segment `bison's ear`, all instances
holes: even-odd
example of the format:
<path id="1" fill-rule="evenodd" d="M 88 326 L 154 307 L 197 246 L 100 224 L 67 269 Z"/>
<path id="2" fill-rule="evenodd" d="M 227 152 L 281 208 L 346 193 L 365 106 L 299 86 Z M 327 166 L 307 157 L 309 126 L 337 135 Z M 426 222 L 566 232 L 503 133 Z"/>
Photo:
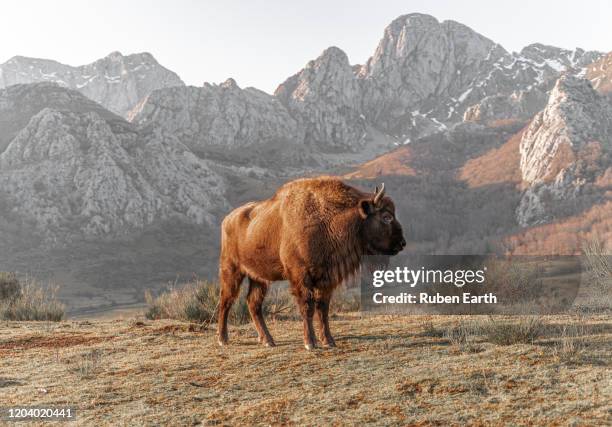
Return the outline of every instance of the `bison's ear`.
<path id="1" fill-rule="evenodd" d="M 368 199 L 362 199 L 359 203 L 359 207 L 358 207 L 360 215 L 363 219 L 366 219 L 367 217 L 375 212 L 375 207 L 373 201 Z"/>

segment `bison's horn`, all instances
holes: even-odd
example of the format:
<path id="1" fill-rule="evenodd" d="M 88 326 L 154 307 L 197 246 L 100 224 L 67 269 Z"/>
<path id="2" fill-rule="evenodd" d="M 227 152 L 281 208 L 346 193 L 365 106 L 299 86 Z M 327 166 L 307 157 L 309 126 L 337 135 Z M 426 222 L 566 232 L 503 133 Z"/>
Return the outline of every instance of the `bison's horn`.
<path id="1" fill-rule="evenodd" d="M 385 190 L 385 186 L 383 182 L 379 191 L 378 186 L 376 187 L 375 192 L 375 196 L 373 201 L 374 205 L 377 205 L 384 196 Z"/>

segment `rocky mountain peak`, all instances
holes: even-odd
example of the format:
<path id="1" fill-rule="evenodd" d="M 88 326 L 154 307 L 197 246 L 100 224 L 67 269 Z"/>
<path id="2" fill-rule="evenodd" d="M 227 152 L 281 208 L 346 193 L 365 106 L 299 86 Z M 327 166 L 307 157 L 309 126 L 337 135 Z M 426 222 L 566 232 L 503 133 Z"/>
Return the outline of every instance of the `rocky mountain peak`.
<path id="1" fill-rule="evenodd" d="M 87 65 L 91 66 L 95 64 L 99 66 L 114 67 L 123 67 L 120 69 L 127 71 L 139 66 L 144 67 L 146 66 L 151 67 L 162 67 L 151 53 L 147 52 L 133 53 L 134 54 L 125 55 L 118 51 L 113 51 L 106 56 L 95 61 Z"/>
<path id="2" fill-rule="evenodd" d="M 300 99 L 310 96 L 314 96 L 315 92 L 312 85 L 325 86 L 335 90 L 339 95 L 344 95 L 342 92 L 355 81 L 352 68 L 345 52 L 336 47 L 330 47 L 314 60 L 309 61 L 306 65 L 304 69 L 288 79 L 277 88 L 275 92 L 275 96 L 285 103 L 289 103 L 289 98 Z M 355 94 L 349 93 L 345 96 L 352 96 Z"/>
<path id="3" fill-rule="evenodd" d="M 310 61 L 308 65 L 316 67 L 320 67 L 322 63 L 329 62 L 337 61 L 337 63 L 344 67 L 344 64 L 349 64 L 349 60 L 347 54 L 341 49 L 335 46 L 331 46 L 323 51 L 319 57 L 314 61 Z"/>
<path id="4" fill-rule="evenodd" d="M 118 61 L 122 60 L 124 58 L 123 54 L 119 51 L 114 51 L 109 54 L 105 57 L 111 60 Z"/>
<path id="5" fill-rule="evenodd" d="M 304 129 L 306 142 L 317 145 L 325 150 L 356 150 L 364 145 L 366 133 L 366 124 L 361 112 L 361 93 L 359 83 L 345 53 L 337 47 L 330 47 L 298 73 L 289 78 L 276 89 L 275 95 Z"/>
<path id="6" fill-rule="evenodd" d="M 87 139 L 88 126 L 98 128 L 100 140 L 96 141 L 98 146 L 105 144 L 108 140 L 102 137 L 112 133 L 110 128 L 100 115 L 93 111 L 80 113 L 59 110 L 49 107 L 45 107 L 31 118 L 28 123 L 12 141 L 0 156 L 0 168 L 5 169 L 22 167 L 26 165 L 45 160 L 64 160 L 76 150 L 81 149 L 86 151 L 90 148 L 89 144 L 82 143 Z M 70 134 L 71 138 L 64 138 Z"/>
<path id="7" fill-rule="evenodd" d="M 502 47 L 467 27 L 453 21 L 440 22 L 431 16 L 419 14 L 411 14 L 395 19 L 385 30 L 383 36 L 374 54 L 361 69 L 358 74 L 363 81 L 363 103 L 365 116 L 385 131 L 398 136 L 414 133 L 410 118 L 417 116 L 443 129 L 442 124 L 459 121 L 465 108 L 487 95 L 497 93 L 500 87 L 493 88 L 487 80 L 493 78 L 496 72 L 495 64 L 509 55 Z"/>
<path id="8" fill-rule="evenodd" d="M 472 30 L 468 27 L 453 21 L 440 22 L 432 16 L 421 14 L 411 14 L 401 16 L 393 21 L 384 31 L 384 35 L 372 57 L 360 74 L 365 77 L 370 77 L 385 73 L 390 68 L 400 66 L 417 71 L 424 72 L 421 67 L 430 55 L 432 62 L 429 71 L 433 74 L 438 74 L 444 65 L 433 60 L 437 58 L 445 58 L 452 52 L 452 61 L 449 65 L 451 74 L 456 72 L 455 66 L 457 61 L 466 62 L 472 61 L 474 56 L 480 56 L 484 59 L 495 45 L 492 41 Z M 468 56 L 462 58 L 453 51 L 458 48 Z"/>
<path id="9" fill-rule="evenodd" d="M 94 112 L 103 118 L 112 126 L 118 128 L 124 128 L 127 124 L 125 120 L 105 109 L 98 104 L 92 101 L 77 91 L 64 88 L 55 83 L 43 82 L 39 83 L 11 85 L 5 89 L 0 89 L 0 135 L 0 154 L 4 151 L 10 142 L 22 128 L 27 125 L 31 118 L 45 108 L 61 111 L 84 112 Z"/>
<path id="10" fill-rule="evenodd" d="M 234 79 L 233 78 L 229 78 L 219 85 L 223 88 L 230 89 L 240 89 L 238 85 Z"/>
<path id="11" fill-rule="evenodd" d="M 416 13 L 411 13 L 402 15 L 394 19 L 384 30 L 384 38 L 387 38 L 391 40 L 398 40 L 403 34 L 420 29 L 429 29 L 440 25 L 440 22 L 434 17 L 428 14 Z"/>
<path id="12" fill-rule="evenodd" d="M 274 94 L 305 129 L 305 141 L 324 147 L 345 150 L 365 146 L 363 134 L 367 140 L 371 127 L 404 142 L 447 130 L 461 120 L 483 123 L 505 123 L 526 121 L 545 106 L 549 91 L 558 77 L 565 72 L 577 73 L 600 54 L 579 49 L 571 51 L 541 44 L 529 45 L 519 53 L 509 53 L 503 47 L 460 23 L 453 21 L 440 21 L 429 15 L 417 13 L 399 16 L 387 26 L 375 52 L 365 65 L 351 66 L 345 53 L 337 47 L 331 47 L 278 87 Z"/>
<path id="13" fill-rule="evenodd" d="M 160 65 L 150 53 L 139 53 L 125 56 L 118 52 L 114 52 L 90 64 L 74 67 L 50 60 L 22 57 L 15 57 L 0 66 L 0 89 L 16 84 L 40 82 L 53 82 L 65 87 L 77 90 L 89 98 L 99 103 L 109 110 L 125 117 L 129 111 L 153 90 L 164 87 L 185 85 L 181 79 L 173 72 Z"/>
<path id="14" fill-rule="evenodd" d="M 578 48 L 571 50 L 564 49 L 539 43 L 534 43 L 523 48 L 518 56 L 523 60 L 529 61 L 541 67 L 547 66 L 558 72 L 565 71 L 569 69 L 575 69 L 576 71 L 595 61 L 601 57 L 601 53 L 594 51 L 585 51 L 584 49 Z"/>
<path id="15" fill-rule="evenodd" d="M 185 86 L 160 89 L 153 92 L 132 112 L 132 122 L 140 127 L 150 127 L 176 136 L 191 149 L 198 153 L 214 154 L 222 157 L 238 155 L 237 150 L 243 151 L 248 147 L 258 147 L 262 149 L 268 145 L 274 145 L 276 149 L 294 147 L 302 142 L 296 122 L 277 98 L 258 90 L 250 88 L 240 89 L 232 78 L 219 85 L 205 83 L 202 87 Z M 256 162 L 256 157 L 252 156 L 251 161 Z"/>

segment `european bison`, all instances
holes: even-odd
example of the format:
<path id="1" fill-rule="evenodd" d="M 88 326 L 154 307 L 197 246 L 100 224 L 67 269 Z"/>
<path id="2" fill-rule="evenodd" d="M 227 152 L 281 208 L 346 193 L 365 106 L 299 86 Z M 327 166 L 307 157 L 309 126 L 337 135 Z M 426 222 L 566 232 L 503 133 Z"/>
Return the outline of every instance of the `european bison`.
<path id="1" fill-rule="evenodd" d="M 245 276 L 249 277 L 248 307 L 258 333 L 260 343 L 270 346 L 276 345 L 264 322 L 262 304 L 272 281 L 288 280 L 303 320 L 305 349 L 310 350 L 317 346 L 312 322 L 315 312 L 320 324 L 319 337 L 323 345 L 333 347 L 335 343 L 329 328 L 328 314 L 331 295 L 336 286 L 356 272 L 364 255 L 395 255 L 406 246 L 401 226 L 395 217 L 395 207 L 392 200 L 384 195 L 384 185 L 373 193 L 365 193 L 332 177 L 294 180 L 280 187 L 272 198 L 258 202 L 250 202 L 233 211 L 223 220 L 220 263 L 220 298 L 218 324 L 218 339 L 220 346 L 228 343 L 227 318 L 232 304 L 239 294 L 240 286 Z"/>

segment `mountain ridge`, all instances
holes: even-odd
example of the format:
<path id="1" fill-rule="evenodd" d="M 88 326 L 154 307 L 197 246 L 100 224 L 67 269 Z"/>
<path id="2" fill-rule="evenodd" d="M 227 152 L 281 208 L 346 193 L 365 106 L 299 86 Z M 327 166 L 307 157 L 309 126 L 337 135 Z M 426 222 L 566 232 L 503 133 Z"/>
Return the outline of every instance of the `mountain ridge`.
<path id="1" fill-rule="evenodd" d="M 37 110 L 26 110 L 20 121 L 27 124 L 19 130 L 0 154 L 0 174 L 1 192 L 9 199 L 14 213 L 26 213 L 34 221 L 36 229 L 51 241 L 60 242 L 72 239 L 74 235 L 93 236 L 116 236 L 140 228 L 157 220 L 179 215 L 197 224 L 205 223 L 212 225 L 220 213 L 228 206 L 223 196 L 224 180 L 210 169 L 209 161 L 198 158 L 174 136 L 160 132 L 147 133 L 139 130 L 133 125 L 93 103 L 78 92 L 47 83 L 39 83 L 27 88 L 34 92 L 51 90 L 69 100 L 70 108 L 63 108 L 52 97 L 48 105 L 41 104 L 45 96 L 38 96 Z M 21 95 L 20 87 L 13 86 L 0 92 L 0 98 L 5 100 Z"/>
<path id="2" fill-rule="evenodd" d="M 159 88 L 184 84 L 177 74 L 161 66 L 153 56 L 147 52 L 137 53 L 123 56 L 119 51 L 114 52 L 89 64 L 74 66 L 67 65 L 53 60 L 16 56 L 0 65 L 0 89 L 16 84 L 42 82 L 54 82 L 62 86 L 77 90 L 112 111 L 119 115 L 124 116 L 145 96 L 153 90 Z"/>

